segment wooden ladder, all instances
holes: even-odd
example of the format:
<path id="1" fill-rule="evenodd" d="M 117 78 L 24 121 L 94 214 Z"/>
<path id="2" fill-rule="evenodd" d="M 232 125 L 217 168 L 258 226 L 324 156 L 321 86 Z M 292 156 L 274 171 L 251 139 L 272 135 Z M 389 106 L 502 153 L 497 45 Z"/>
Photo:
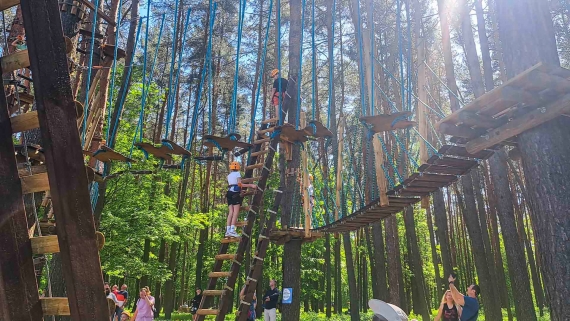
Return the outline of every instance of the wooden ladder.
<path id="1" fill-rule="evenodd" d="M 88 179 L 84 163 L 77 126 L 75 104 L 72 93 L 58 3 L 50 0 L 22 0 L 21 5 L 29 50 L 24 50 L 2 57 L 0 74 L 30 67 L 34 76 L 34 93 L 37 110 L 10 118 L 4 90 L 0 91 L 0 200 L 0 290 L 0 320 L 15 320 L 38 321 L 49 315 L 70 315 L 73 320 L 86 320 L 109 321 L 109 309 L 103 290 L 103 282 L 96 235 L 88 188 Z M 34 256 L 60 253 L 68 297 L 39 297 L 34 265 Z M 57 222 L 57 235 L 34 237 L 33 229 L 29 229 L 23 195 L 50 190 L 53 208 Z M 40 129 L 45 165 L 30 166 L 30 159 L 24 149 L 24 167 L 18 170 L 18 160 L 23 156 L 17 154 L 13 141 L 13 134 Z M 0 9 L 6 9 L 17 4 L 21 1 L 8 1 L 0 4 Z"/>
<path id="2" fill-rule="evenodd" d="M 220 249 L 215 261 L 213 269 L 209 275 L 210 279 L 197 312 L 198 317 L 197 321 L 203 321 L 207 315 L 215 315 L 217 320 L 224 320 L 226 314 L 231 307 L 235 284 L 243 261 L 244 254 L 249 244 L 251 237 L 251 233 L 260 211 L 264 193 L 267 189 L 267 181 L 269 176 L 278 142 L 278 134 L 271 134 L 274 136 L 265 136 L 271 132 L 265 132 L 259 135 L 254 144 L 254 148 L 248 160 L 244 180 L 251 181 L 255 178 L 259 179 L 257 183 L 258 190 L 248 195 L 253 195 L 253 200 L 249 203 L 247 220 L 242 225 L 241 237 L 235 238 L 223 238 L 221 244 Z M 239 243 L 235 254 L 227 254 L 230 243 Z M 222 290 L 216 290 L 217 282 L 219 278 L 227 278 Z M 218 309 L 211 309 L 213 297 L 220 296 Z M 224 261 L 231 261 L 231 265 L 228 272 L 222 271 Z M 261 130 L 267 129 L 270 125 L 267 123 L 261 125 Z M 260 171 L 259 175 L 254 176 L 254 170 Z M 261 156 L 265 154 L 265 161 L 263 162 Z M 260 153 L 266 151 L 268 153 Z M 273 192 L 281 192 L 277 190 Z"/>

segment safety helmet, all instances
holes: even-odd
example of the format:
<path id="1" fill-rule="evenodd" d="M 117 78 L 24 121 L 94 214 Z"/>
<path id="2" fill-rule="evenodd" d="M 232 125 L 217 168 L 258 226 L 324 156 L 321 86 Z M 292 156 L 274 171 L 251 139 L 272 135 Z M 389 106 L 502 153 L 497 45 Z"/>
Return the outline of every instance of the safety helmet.
<path id="1" fill-rule="evenodd" d="M 309 178 L 312 182 L 313 180 L 313 175 L 311 174 L 309 174 Z"/>
<path id="2" fill-rule="evenodd" d="M 231 163 L 229 167 L 230 167 L 230 170 L 240 170 L 240 165 L 239 163 L 234 161 L 234 162 Z"/>
<path id="3" fill-rule="evenodd" d="M 270 74 L 272 76 L 270 77 L 274 77 L 280 72 L 279 69 L 273 69 Z"/>

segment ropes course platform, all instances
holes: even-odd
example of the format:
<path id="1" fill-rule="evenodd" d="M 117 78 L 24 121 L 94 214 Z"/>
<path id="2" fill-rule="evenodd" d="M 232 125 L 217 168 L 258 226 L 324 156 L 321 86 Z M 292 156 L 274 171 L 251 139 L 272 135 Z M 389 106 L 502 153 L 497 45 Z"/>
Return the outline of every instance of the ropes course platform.
<path id="1" fill-rule="evenodd" d="M 370 116 L 361 117 L 360 120 L 366 123 L 371 126 L 371 130 L 376 133 L 395 130 L 400 129 L 405 129 L 416 125 L 417 123 L 407 119 L 411 114 L 411 112 L 406 111 L 390 114 L 381 114 Z"/>
<path id="2" fill-rule="evenodd" d="M 515 136 L 564 114 L 570 114 L 570 70 L 555 66 L 539 63 L 500 86 L 476 99 L 468 105 L 444 118 L 435 125 L 439 131 L 447 135 L 453 136 L 451 140 L 458 144 L 464 144 L 467 152 L 474 154 L 489 148 L 499 147 L 503 145 L 516 145 Z"/>
<path id="3" fill-rule="evenodd" d="M 306 237 L 306 233 L 304 228 L 300 227 L 299 228 L 295 227 L 289 227 L 291 228 L 276 230 L 272 230 L 269 236 L 270 240 L 278 245 L 282 245 L 292 240 L 297 239 L 301 239 L 305 242 L 312 242 L 324 236 L 322 232 L 311 232 L 310 237 Z"/>
<path id="4" fill-rule="evenodd" d="M 251 148 L 252 145 L 244 142 L 238 141 L 241 139 L 241 135 L 237 134 L 231 134 L 225 137 L 209 135 L 204 136 L 203 141 L 204 146 L 212 147 L 216 147 L 221 150 L 226 150 L 230 151 L 236 148 Z"/>

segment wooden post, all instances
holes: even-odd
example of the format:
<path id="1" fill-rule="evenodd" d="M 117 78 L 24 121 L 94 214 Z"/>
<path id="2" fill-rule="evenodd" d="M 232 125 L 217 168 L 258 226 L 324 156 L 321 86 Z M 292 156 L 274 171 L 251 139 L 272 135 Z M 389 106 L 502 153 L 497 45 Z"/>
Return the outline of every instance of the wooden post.
<path id="1" fill-rule="evenodd" d="M 339 118 L 338 139 L 337 169 L 336 178 L 336 196 L 335 217 L 335 221 L 339 221 L 339 209 L 341 206 L 341 201 L 342 179 L 342 155 L 344 140 L 344 129 L 345 123 L 344 118 Z"/>
<path id="2" fill-rule="evenodd" d="M 375 164 L 377 183 L 379 189 L 380 205 L 383 207 L 389 205 L 389 201 L 387 193 L 387 180 L 384 172 L 382 168 L 382 164 L 384 160 L 384 153 L 379 139 L 375 134 L 373 137 L 373 146 L 375 157 Z"/>
<path id="3" fill-rule="evenodd" d="M 103 281 L 87 179 L 76 120 L 76 108 L 72 93 L 59 7 L 57 2 L 49 0 L 22 0 L 21 5 L 26 33 L 31 69 L 34 76 L 34 90 L 42 139 L 42 145 L 45 155 L 54 212 L 56 213 L 57 229 L 64 278 L 68 295 L 71 318 L 75 321 L 86 320 L 109 321 L 107 301 L 103 289 Z"/>
<path id="4" fill-rule="evenodd" d="M 14 146 L 12 139 L 12 128 L 4 91 L 0 92 L 0 224 L 0 320 L 41 320 L 43 316 L 38 294 L 32 255 L 32 250 L 27 228 L 27 222 L 23 199 L 22 189 L 16 163 Z"/>
<path id="5" fill-rule="evenodd" d="M 426 116 L 427 111 L 425 105 L 422 104 L 427 101 L 426 78 L 426 68 L 424 61 L 426 57 L 425 52 L 425 42 L 423 38 L 419 38 L 417 50 L 418 54 L 418 97 L 419 99 L 417 109 L 418 128 L 421 136 L 427 140 L 428 136 L 428 125 L 427 123 L 428 119 Z M 420 140 L 420 164 L 426 164 L 429 158 L 427 150 L 427 146 L 426 141 Z M 429 207 L 429 196 L 424 196 L 421 201 L 421 205 L 423 209 Z"/>
<path id="6" fill-rule="evenodd" d="M 306 145 L 301 151 L 302 162 L 301 167 L 303 170 L 302 180 L 303 196 L 303 208 L 305 216 L 305 237 L 310 239 L 311 235 L 311 217 L 312 213 L 309 213 L 310 206 L 309 205 L 309 200 L 308 187 L 310 182 L 307 170 L 308 170 L 308 158 L 306 149 Z M 306 116 L 305 112 L 300 112 L 300 128 L 305 128 L 306 124 Z"/>

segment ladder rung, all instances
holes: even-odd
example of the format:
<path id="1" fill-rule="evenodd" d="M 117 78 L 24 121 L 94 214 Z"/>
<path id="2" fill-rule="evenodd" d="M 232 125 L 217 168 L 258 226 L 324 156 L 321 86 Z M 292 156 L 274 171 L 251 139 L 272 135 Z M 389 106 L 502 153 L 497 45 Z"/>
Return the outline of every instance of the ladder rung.
<path id="1" fill-rule="evenodd" d="M 237 222 L 235 226 L 238 227 L 242 227 L 247 226 L 248 222 L 249 221 L 241 221 Z"/>
<path id="2" fill-rule="evenodd" d="M 225 290 L 204 290 L 203 293 L 203 295 L 208 296 L 220 296 L 224 294 Z"/>
<path id="3" fill-rule="evenodd" d="M 257 133 L 258 135 L 262 135 L 267 133 L 274 132 L 276 127 L 271 127 L 266 129 L 260 130 L 258 130 Z"/>
<path id="4" fill-rule="evenodd" d="M 248 206 L 241 206 L 240 209 L 240 211 L 244 211 L 245 212 L 249 211 L 250 207 Z"/>
<path id="5" fill-rule="evenodd" d="M 221 244 L 236 243 L 240 242 L 241 241 L 241 237 L 226 237 L 221 240 Z"/>
<path id="6" fill-rule="evenodd" d="M 231 272 L 210 272 L 208 275 L 208 277 L 213 278 L 218 278 L 229 277 L 231 276 Z"/>
<path id="7" fill-rule="evenodd" d="M 41 173 L 34 175 L 26 176 L 21 178 L 22 192 L 24 194 L 46 191 L 49 190 L 49 182 L 47 173 Z"/>
<path id="8" fill-rule="evenodd" d="M 247 166 L 245 169 L 246 171 L 249 170 L 254 169 L 261 168 L 265 165 L 262 163 L 258 163 L 260 164 L 255 164 Z"/>
<path id="9" fill-rule="evenodd" d="M 47 236 L 34 237 L 30 238 L 32 250 L 32 253 L 36 255 L 43 254 L 48 254 L 59 253 L 60 251 L 57 235 L 51 235 Z M 96 236 L 97 246 L 100 251 L 103 247 L 105 242 L 105 237 L 101 232 L 97 231 Z"/>
<path id="10" fill-rule="evenodd" d="M 240 195 L 243 197 L 244 197 L 256 194 L 256 190 L 250 190 L 252 191 L 248 191 Z"/>
<path id="11" fill-rule="evenodd" d="M 254 177 L 250 178 L 246 178 L 241 180 L 242 183 L 247 184 L 254 183 L 252 182 L 258 181 L 262 178 L 260 177 Z"/>
<path id="12" fill-rule="evenodd" d="M 274 123 L 278 121 L 278 120 L 277 116 L 276 118 L 273 118 L 267 119 L 261 122 L 261 124 L 265 124 Z"/>
<path id="13" fill-rule="evenodd" d="M 237 256 L 234 254 L 219 254 L 215 256 L 216 261 L 217 260 L 235 260 L 233 259 Z"/>
<path id="14" fill-rule="evenodd" d="M 1 1 L 0 4 L 0 11 L 1 11 L 5 10 L 9 8 L 17 5 L 20 4 L 20 0 L 10 0 L 6 1 Z"/>
<path id="15" fill-rule="evenodd" d="M 198 309 L 196 313 L 198 314 L 196 315 L 216 315 L 218 314 L 218 310 L 216 309 Z"/>
<path id="16" fill-rule="evenodd" d="M 257 140 L 254 141 L 254 145 L 257 145 L 265 143 L 270 141 L 270 138 L 265 138 Z"/>
<path id="17" fill-rule="evenodd" d="M 28 53 L 28 49 L 16 52 L 11 54 L 1 57 L 0 61 L 3 73 L 9 73 L 22 68 L 27 68 L 30 66 L 30 62 Z"/>
<path id="18" fill-rule="evenodd" d="M 37 111 L 33 111 L 21 114 L 10 118 L 13 133 L 17 133 L 30 130 L 32 129 L 39 128 L 39 121 Z"/>
<path id="19" fill-rule="evenodd" d="M 267 150 L 264 150 L 260 151 L 251 153 L 251 157 L 255 157 L 266 154 L 270 151 Z"/>
<path id="20" fill-rule="evenodd" d="M 43 315 L 64 316 L 69 316 L 70 314 L 69 302 L 67 297 L 52 297 L 48 298 L 40 298 L 40 300 L 43 312 Z"/>

